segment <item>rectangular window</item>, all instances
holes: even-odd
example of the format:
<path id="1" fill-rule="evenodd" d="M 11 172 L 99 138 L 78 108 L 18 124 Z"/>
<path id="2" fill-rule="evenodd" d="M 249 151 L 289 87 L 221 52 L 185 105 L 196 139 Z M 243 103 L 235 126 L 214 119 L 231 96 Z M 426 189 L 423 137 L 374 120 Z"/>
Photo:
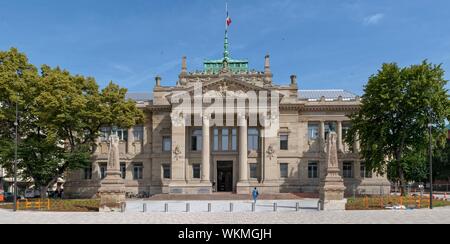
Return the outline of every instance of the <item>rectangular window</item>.
<path id="1" fill-rule="evenodd" d="M 351 124 L 347 122 L 343 122 L 342 125 L 342 130 L 343 134 L 342 135 L 343 139 L 345 139 L 351 127 Z"/>
<path id="2" fill-rule="evenodd" d="M 87 180 L 91 180 L 92 178 L 92 166 L 87 166 L 89 167 L 84 168 L 84 179 Z"/>
<path id="3" fill-rule="evenodd" d="M 193 130 L 191 138 L 191 150 L 195 152 L 200 151 L 202 151 L 203 135 L 203 134 L 202 130 L 198 129 L 194 130 Z"/>
<path id="4" fill-rule="evenodd" d="M 219 131 L 218 129 L 214 129 L 213 132 L 213 150 L 215 151 L 219 151 Z"/>
<path id="5" fill-rule="evenodd" d="M 288 150 L 288 135 L 284 134 L 286 135 L 280 135 L 280 150 Z"/>
<path id="6" fill-rule="evenodd" d="M 111 135 L 111 128 L 109 127 L 102 127 L 100 130 L 100 137 L 101 141 L 103 141 L 104 142 L 109 140 L 109 136 Z"/>
<path id="7" fill-rule="evenodd" d="M 135 180 L 139 180 L 143 179 L 143 164 L 141 163 L 134 163 L 133 166 L 133 179 Z"/>
<path id="8" fill-rule="evenodd" d="M 313 161 L 308 163 L 308 178 L 313 179 L 319 178 L 318 165 L 320 164 L 316 161 Z"/>
<path id="9" fill-rule="evenodd" d="M 253 179 L 257 179 L 257 164 L 255 163 L 251 163 L 250 165 L 249 163 L 250 169 L 250 178 Z"/>
<path id="10" fill-rule="evenodd" d="M 118 129 L 116 133 L 120 140 L 123 141 L 127 141 L 128 139 L 128 130 L 126 129 L 120 129 L 122 128 Z"/>
<path id="11" fill-rule="evenodd" d="M 255 128 L 249 128 L 248 131 L 248 150 L 251 151 L 258 151 L 259 149 L 259 130 Z"/>
<path id="12" fill-rule="evenodd" d="M 232 130 L 232 151 L 237 151 L 237 130 L 238 129 L 234 128 Z"/>
<path id="13" fill-rule="evenodd" d="M 325 122 L 325 139 L 328 139 L 329 134 L 332 132 L 336 132 L 337 124 L 336 122 Z"/>
<path id="14" fill-rule="evenodd" d="M 163 138 L 163 152 L 171 152 L 172 148 L 172 144 L 171 137 L 165 136 Z"/>
<path id="15" fill-rule="evenodd" d="M 365 163 L 363 162 L 361 162 L 360 169 L 360 177 L 364 179 L 365 178 L 372 178 L 373 176 L 373 175 L 372 171 L 367 169 Z"/>
<path id="16" fill-rule="evenodd" d="M 163 179 L 171 179 L 171 166 L 169 165 L 162 165 L 163 171 Z"/>
<path id="17" fill-rule="evenodd" d="M 286 163 L 281 163 L 280 166 L 280 177 L 283 178 L 288 178 L 288 164 Z"/>
<path id="18" fill-rule="evenodd" d="M 318 139 L 319 135 L 319 125 L 316 123 L 309 123 L 308 126 L 308 135 L 310 140 L 314 140 Z"/>
<path id="19" fill-rule="evenodd" d="M 229 129 L 222 129 L 222 151 L 229 151 Z"/>
<path id="20" fill-rule="evenodd" d="M 144 133 L 144 129 L 142 125 L 140 126 L 135 126 L 133 129 L 133 133 L 134 141 L 142 141 L 143 139 Z"/>
<path id="21" fill-rule="evenodd" d="M 193 179 L 200 179 L 201 177 L 201 165 L 199 164 L 194 164 L 193 167 Z"/>
<path id="22" fill-rule="evenodd" d="M 345 161 L 347 162 L 343 162 L 343 178 L 353 178 L 353 162 L 349 161 Z"/>
<path id="23" fill-rule="evenodd" d="M 100 177 L 103 181 L 104 178 L 106 178 L 107 167 L 107 163 L 99 163 L 100 173 Z"/>
<path id="24" fill-rule="evenodd" d="M 121 163 L 120 165 L 121 175 L 122 179 L 126 179 L 126 163 Z"/>
<path id="25" fill-rule="evenodd" d="M 345 151 L 349 151 L 352 152 L 353 150 L 353 146 L 345 142 L 347 141 L 345 141 L 350 129 L 351 129 L 351 124 L 348 122 L 343 122 L 342 125 L 342 134 L 343 142 L 345 150 Z"/>

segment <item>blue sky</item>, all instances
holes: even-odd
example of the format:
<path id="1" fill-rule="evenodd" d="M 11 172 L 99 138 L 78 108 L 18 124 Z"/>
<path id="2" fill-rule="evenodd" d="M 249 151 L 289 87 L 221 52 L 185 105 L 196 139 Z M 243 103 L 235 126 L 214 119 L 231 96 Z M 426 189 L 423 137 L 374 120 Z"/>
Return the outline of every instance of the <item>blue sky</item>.
<path id="1" fill-rule="evenodd" d="M 361 94 L 368 77 L 376 72 L 383 62 L 396 62 L 402 65 L 416 64 L 427 58 L 434 63 L 443 63 L 443 67 L 450 73 L 450 1 L 446 0 L 279 0 L 275 1 L 261 0 L 229 0 L 229 9 L 233 22 L 230 31 L 231 53 L 233 58 L 245 58 L 249 60 L 251 68 L 262 70 L 265 55 L 270 53 L 275 82 L 281 84 L 288 84 L 290 74 L 298 74 L 300 89 L 332 89 L 341 88 Z M 180 71 L 182 56 L 187 55 L 189 70 L 200 70 L 204 59 L 221 57 L 223 50 L 223 41 L 225 14 L 225 0 L 79 0 L 75 1 L 47 0 L 0 0 L 0 50 L 6 50 L 13 46 L 26 53 L 35 65 L 47 64 L 64 68 L 74 73 L 95 77 L 102 87 L 112 80 L 134 92 L 151 92 L 155 75 L 163 76 L 163 84 L 174 84 Z"/>

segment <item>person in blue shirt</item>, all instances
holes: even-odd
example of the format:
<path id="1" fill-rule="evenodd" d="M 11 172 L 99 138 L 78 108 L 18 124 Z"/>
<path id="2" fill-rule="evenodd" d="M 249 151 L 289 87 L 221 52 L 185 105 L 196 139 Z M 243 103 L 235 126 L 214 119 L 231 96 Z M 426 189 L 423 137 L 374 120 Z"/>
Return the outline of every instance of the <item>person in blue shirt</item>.
<path id="1" fill-rule="evenodd" d="M 255 187 L 252 193 L 252 195 L 255 205 L 257 200 L 257 199 L 259 195 L 259 193 L 256 187 Z"/>

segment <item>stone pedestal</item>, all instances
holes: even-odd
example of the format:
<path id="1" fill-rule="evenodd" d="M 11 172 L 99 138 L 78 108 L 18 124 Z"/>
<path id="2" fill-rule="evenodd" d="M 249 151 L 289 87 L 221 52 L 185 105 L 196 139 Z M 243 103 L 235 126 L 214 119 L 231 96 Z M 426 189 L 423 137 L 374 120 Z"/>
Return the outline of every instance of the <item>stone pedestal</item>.
<path id="1" fill-rule="evenodd" d="M 320 186 L 320 209 L 325 211 L 332 210 L 345 210 L 345 206 L 347 201 L 344 198 L 344 193 L 346 189 L 344 182 L 341 176 L 338 164 L 337 143 L 337 134 L 333 132 L 334 133 L 330 133 L 327 143 L 326 152 L 327 173 Z"/>
<path id="2" fill-rule="evenodd" d="M 126 200 L 126 190 L 120 171 L 116 172 L 107 172 L 107 176 L 101 183 L 101 187 L 99 191 L 101 201 L 100 204 L 100 212 L 120 212 L 122 204 L 125 204 Z"/>

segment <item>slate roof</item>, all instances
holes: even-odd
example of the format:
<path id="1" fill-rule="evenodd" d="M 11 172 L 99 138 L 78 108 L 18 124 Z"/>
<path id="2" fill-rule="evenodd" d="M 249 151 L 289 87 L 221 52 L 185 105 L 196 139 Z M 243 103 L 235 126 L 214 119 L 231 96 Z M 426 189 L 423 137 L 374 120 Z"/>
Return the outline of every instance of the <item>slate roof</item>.
<path id="1" fill-rule="evenodd" d="M 320 100 L 323 96 L 327 100 L 335 100 L 339 98 L 340 96 L 345 100 L 352 100 L 356 99 L 357 95 L 348 91 L 338 89 L 335 89 L 331 90 L 299 90 L 299 99 L 302 100 Z"/>
<path id="2" fill-rule="evenodd" d="M 126 99 L 129 100 L 129 99 L 132 100 L 140 102 L 152 101 L 153 97 L 152 93 L 127 93 L 126 95 Z"/>
<path id="3" fill-rule="evenodd" d="M 342 96 L 343 100 L 352 100 L 356 99 L 357 95 L 351 92 L 343 90 L 336 89 L 332 90 L 299 90 L 298 94 L 300 100 L 318 101 L 323 97 L 327 100 L 335 100 Z M 142 102 L 151 101 L 153 97 L 152 93 L 126 93 L 126 99 L 130 99 L 136 101 Z"/>

